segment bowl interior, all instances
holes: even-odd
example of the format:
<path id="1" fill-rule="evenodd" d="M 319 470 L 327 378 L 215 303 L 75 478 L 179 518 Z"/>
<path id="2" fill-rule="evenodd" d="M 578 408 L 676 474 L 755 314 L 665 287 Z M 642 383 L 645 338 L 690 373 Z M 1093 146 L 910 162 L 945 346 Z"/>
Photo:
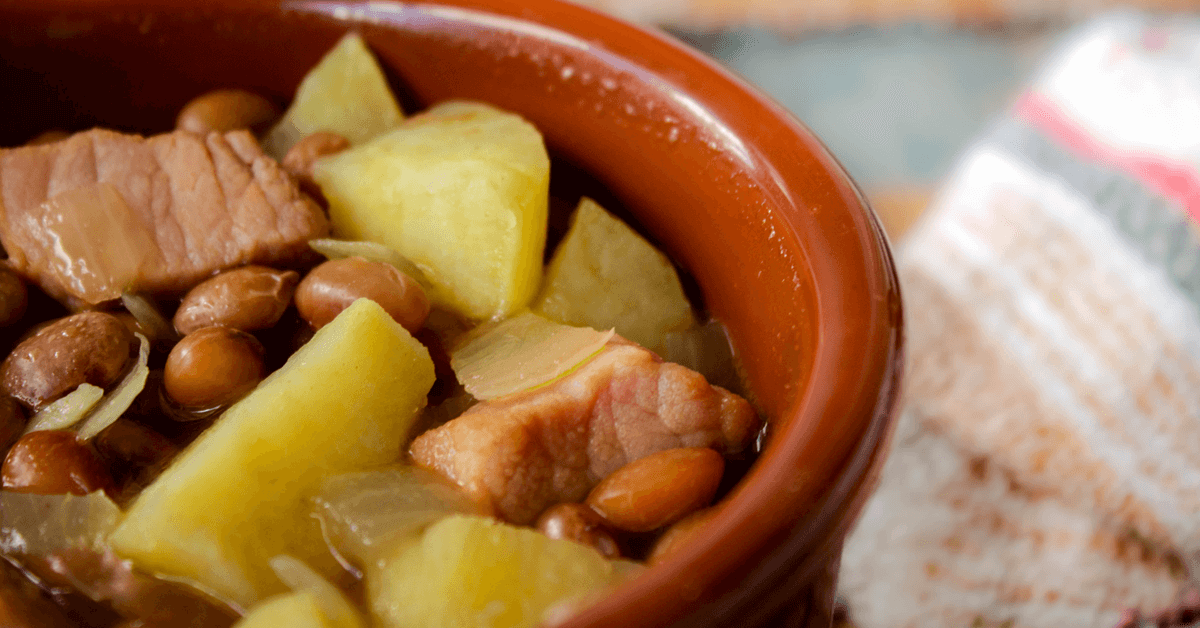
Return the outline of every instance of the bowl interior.
<path id="1" fill-rule="evenodd" d="M 458 0 L 440 4 L 218 1 L 198 7 L 172 0 L 70 2 L 44 0 L 0 6 L 0 86 L 0 145 L 15 145 L 48 128 L 78 130 L 97 125 L 147 133 L 170 129 L 180 105 L 206 89 L 243 86 L 286 104 L 303 74 L 351 27 L 360 31 L 387 68 L 409 111 L 446 98 L 477 98 L 520 113 L 540 128 L 558 161 L 554 173 L 582 170 L 581 191 L 608 197 L 696 278 L 706 306 L 726 324 L 758 406 L 772 419 L 769 446 L 701 540 L 574 620 L 572 625 L 658 625 L 677 620 L 707 602 L 709 619 L 737 612 L 754 596 L 743 584 L 777 578 L 796 558 L 839 536 L 885 432 L 899 360 L 899 298 L 887 248 L 877 224 L 840 168 L 811 134 L 785 112 L 706 60 L 665 38 L 553 0 L 529 2 Z"/>

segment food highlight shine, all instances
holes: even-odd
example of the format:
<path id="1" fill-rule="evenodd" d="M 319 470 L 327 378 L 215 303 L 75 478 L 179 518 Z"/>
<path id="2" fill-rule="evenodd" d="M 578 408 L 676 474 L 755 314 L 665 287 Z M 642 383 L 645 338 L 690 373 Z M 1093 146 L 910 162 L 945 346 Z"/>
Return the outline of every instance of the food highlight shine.
<path id="1" fill-rule="evenodd" d="M 601 205 L 583 197 L 545 269 L 551 162 L 539 131 L 518 115 L 481 102 L 448 101 L 406 118 L 364 40 L 349 33 L 308 73 L 282 116 L 261 96 L 230 88 L 200 95 L 181 110 L 175 131 L 143 138 L 104 130 L 49 134 L 21 147 L 0 149 L 0 237 L 10 258 L 0 273 L 0 304 L 12 350 L 0 366 L 0 442 L 8 450 L 0 474 L 0 571 L 2 596 L 27 625 L 96 626 L 159 625 L 429 628 L 531 626 L 561 620 L 677 549 L 720 505 L 714 505 L 751 460 L 764 421 L 746 399 L 710 382 L 737 382 L 723 327 L 693 309 L 670 259 Z"/>

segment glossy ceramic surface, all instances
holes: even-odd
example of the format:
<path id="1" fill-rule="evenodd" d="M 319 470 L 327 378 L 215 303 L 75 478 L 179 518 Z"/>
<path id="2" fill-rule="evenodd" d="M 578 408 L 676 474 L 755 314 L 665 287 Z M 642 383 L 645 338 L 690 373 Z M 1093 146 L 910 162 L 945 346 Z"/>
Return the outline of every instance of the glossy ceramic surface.
<path id="1" fill-rule="evenodd" d="M 302 75 L 349 28 L 359 29 L 407 97 L 408 110 L 450 97 L 480 98 L 520 113 L 539 127 L 553 153 L 594 176 L 652 237 L 695 276 L 707 305 L 727 326 L 757 401 L 773 421 L 766 450 L 699 540 L 568 622 L 570 626 L 760 625 L 800 624 L 827 611 L 841 540 L 860 507 L 884 452 L 899 382 L 902 331 L 900 297 L 891 258 L 879 224 L 843 171 L 810 132 L 779 107 L 708 60 L 667 38 L 558 1 L 461 0 L 424 4 L 217 0 L 198 6 L 179 0 L 0 1 L 0 146 L 17 144 L 46 128 L 82 129 L 95 124 L 143 132 L 170 128 L 179 105 L 208 88 L 244 86 L 286 103 Z"/>

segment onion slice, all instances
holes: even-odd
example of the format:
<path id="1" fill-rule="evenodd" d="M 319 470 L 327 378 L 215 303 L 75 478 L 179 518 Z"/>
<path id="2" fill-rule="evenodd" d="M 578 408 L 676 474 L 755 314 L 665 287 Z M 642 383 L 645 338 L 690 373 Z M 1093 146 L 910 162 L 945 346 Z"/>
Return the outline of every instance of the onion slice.
<path id="1" fill-rule="evenodd" d="M 120 298 L 124 306 L 135 319 L 140 327 L 149 337 L 153 341 L 175 341 L 178 337 L 173 326 L 165 317 L 154 303 L 142 296 L 129 293 L 123 293 Z"/>
<path id="2" fill-rule="evenodd" d="M 426 527 L 446 516 L 457 513 L 480 515 L 491 514 L 458 487 L 432 471 L 410 465 L 395 465 L 367 471 L 343 474 L 327 478 L 313 498 L 314 512 L 320 523 L 327 542 L 336 555 L 364 565 L 384 560 L 390 555 L 389 549 L 397 543 L 414 537 Z"/>
<path id="3" fill-rule="evenodd" d="M 38 431 L 66 429 L 79 423 L 87 414 L 104 396 L 103 388 L 87 383 L 83 383 L 70 393 L 46 406 L 31 419 L 24 432 L 26 434 Z"/>
<path id="4" fill-rule="evenodd" d="M 467 391 L 479 400 L 487 400 L 530 389 L 552 382 L 597 353 L 614 335 L 614 330 L 599 331 L 589 328 L 563 325 L 532 313 L 525 313 L 498 323 L 484 325 L 470 335 L 468 341 L 452 353 L 451 366 Z"/>
<path id="5" fill-rule="evenodd" d="M 741 392 L 743 388 L 741 382 L 725 327 L 719 321 L 714 320 L 701 325 L 694 325 L 684 330 L 664 333 L 662 357 L 665 361 L 679 364 L 702 374 L 710 384 L 721 386 L 734 392 Z"/>
<path id="6" fill-rule="evenodd" d="M 122 380 L 93 411 L 79 428 L 77 438 L 84 441 L 91 439 L 113 423 L 127 410 L 144 387 L 149 373 L 148 362 L 150 343 L 145 336 L 135 333 L 140 343 L 137 362 Z"/>
<path id="7" fill-rule="evenodd" d="M 85 547 L 93 549 L 102 549 L 109 534 L 121 517 L 120 509 L 100 490 L 83 496 L 66 495 L 40 495 L 2 491 L 0 495 L 0 551 L 6 554 L 20 554 L 43 556 L 68 547 Z"/>
<path id="8" fill-rule="evenodd" d="M 310 240 L 308 244 L 315 251 L 329 259 L 333 260 L 356 256 L 361 257 L 370 261 L 388 263 L 418 282 L 427 293 L 432 289 L 424 271 L 410 260 L 390 247 L 372 241 L 358 241 L 323 238 Z"/>

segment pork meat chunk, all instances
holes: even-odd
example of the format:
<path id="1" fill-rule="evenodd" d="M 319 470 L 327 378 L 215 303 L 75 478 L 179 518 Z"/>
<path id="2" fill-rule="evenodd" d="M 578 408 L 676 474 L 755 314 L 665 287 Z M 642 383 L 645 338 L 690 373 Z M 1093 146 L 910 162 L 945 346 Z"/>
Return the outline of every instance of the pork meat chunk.
<path id="1" fill-rule="evenodd" d="M 96 128 L 54 143 L 0 150 L 0 237 L 12 267 L 59 299 L 92 304 L 111 299 L 126 291 L 174 295 L 221 269 L 247 264 L 285 264 L 307 254 L 306 241 L 329 231 L 323 212 L 276 162 L 265 155 L 249 132 L 210 133 L 206 138 L 182 130 L 146 138 Z"/>
<path id="2" fill-rule="evenodd" d="M 509 521 L 520 524 L 531 523 L 545 508 L 558 502 L 580 501 L 599 480 L 626 464 L 656 452 L 677 447 L 710 447 L 729 455 L 749 449 L 762 423 L 750 403 L 722 388 L 709 385 L 701 375 L 677 364 L 666 363 L 646 348 L 615 338 L 594 358 L 570 374 L 548 386 L 480 403 L 459 417 L 414 439 L 410 452 L 415 462 L 444 474 Z"/>

